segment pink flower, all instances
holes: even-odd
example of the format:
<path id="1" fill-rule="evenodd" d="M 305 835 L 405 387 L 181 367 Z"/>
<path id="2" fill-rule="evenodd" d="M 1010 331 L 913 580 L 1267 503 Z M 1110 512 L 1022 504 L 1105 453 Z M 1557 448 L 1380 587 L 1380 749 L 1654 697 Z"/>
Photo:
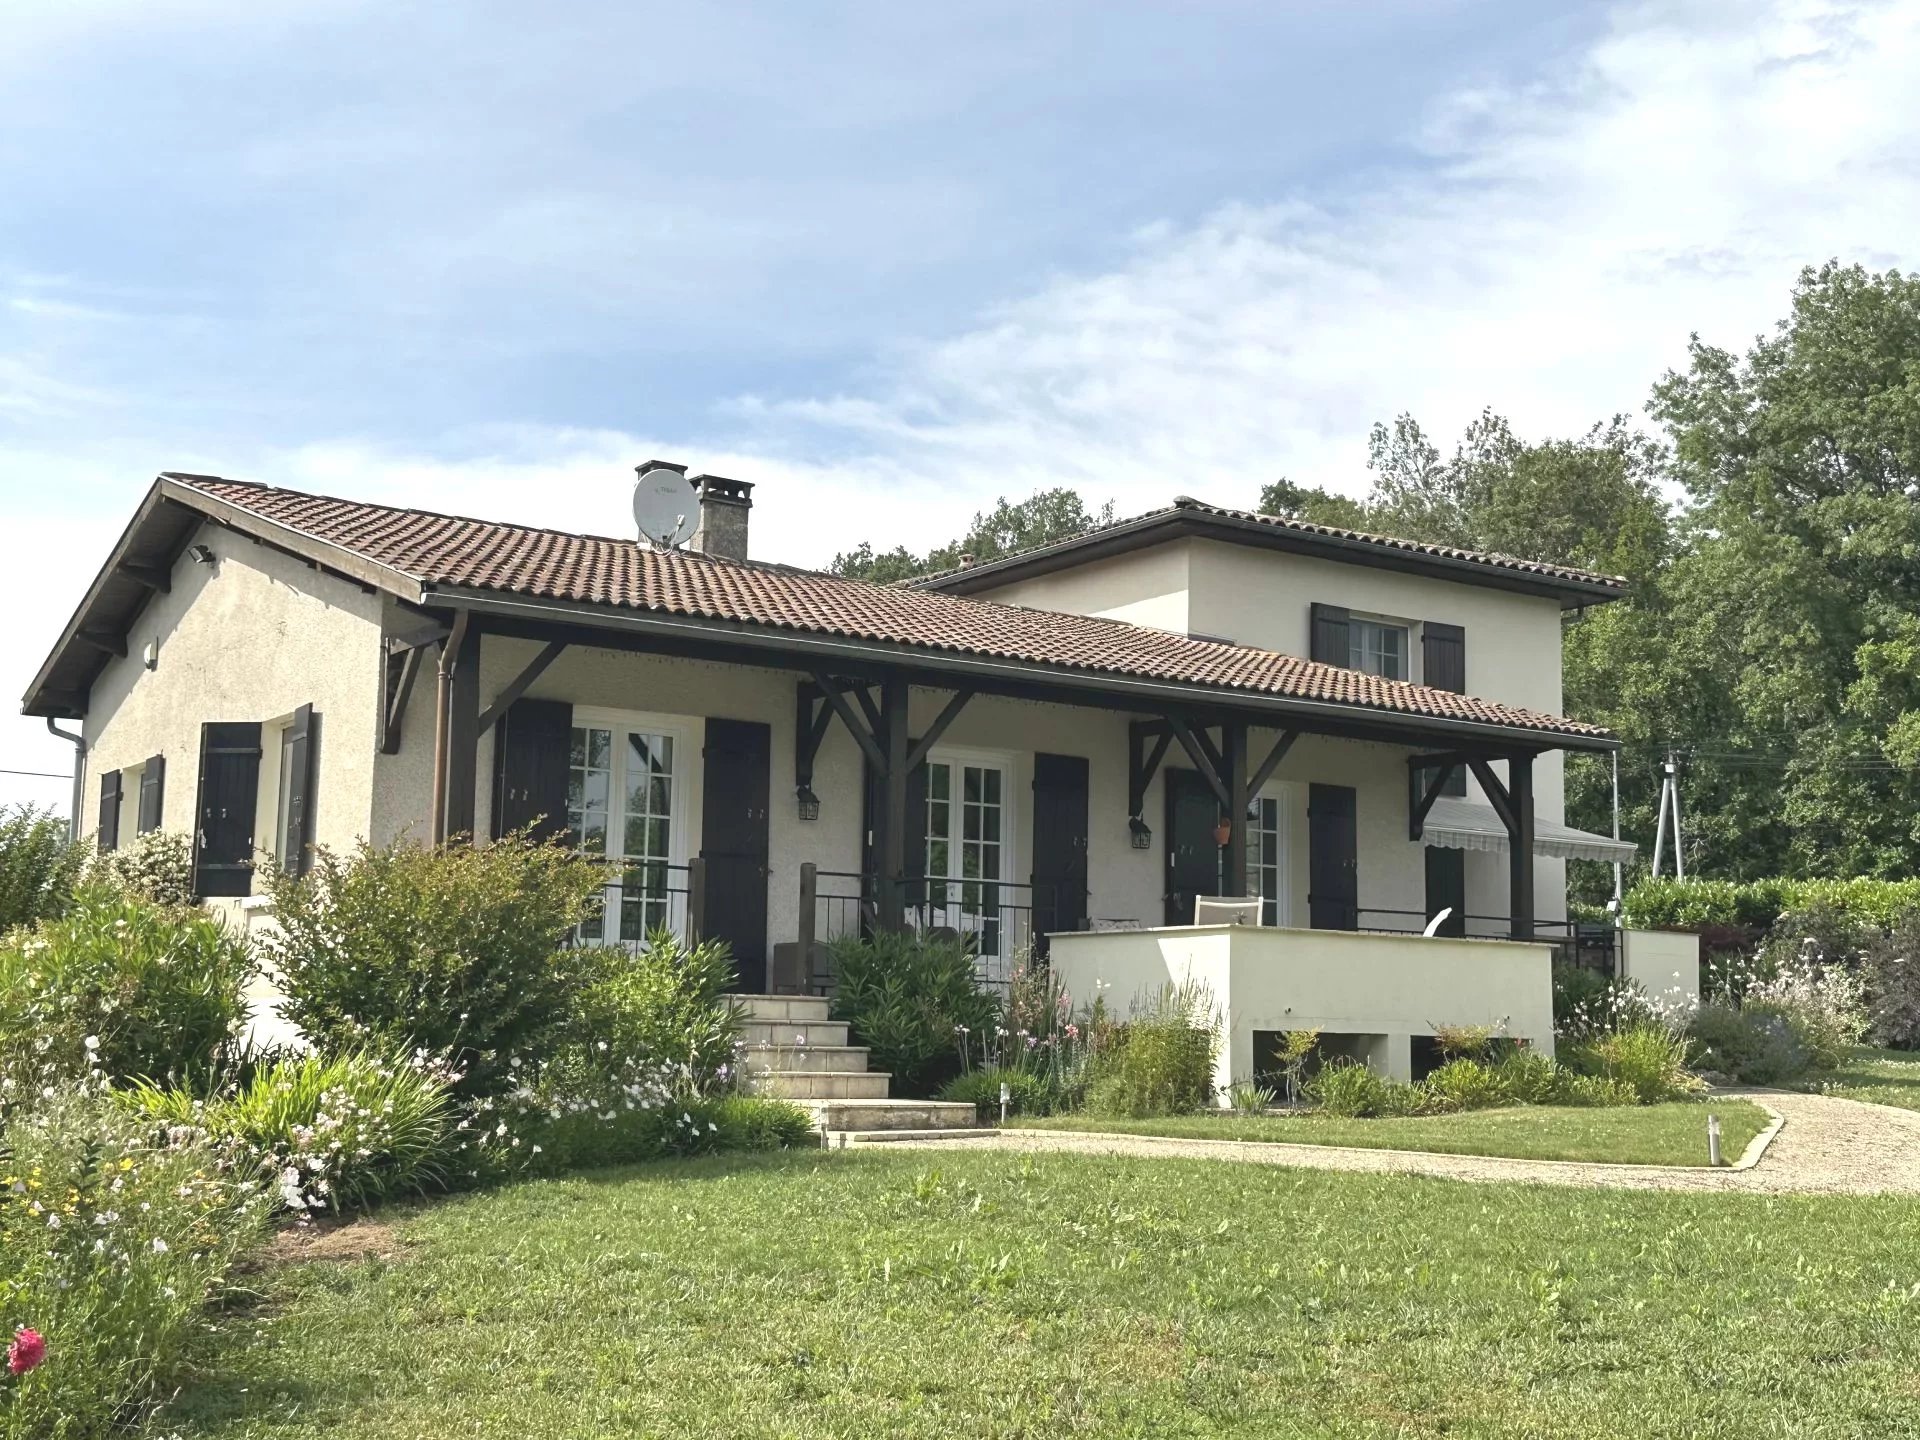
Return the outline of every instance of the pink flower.
<path id="1" fill-rule="evenodd" d="M 7 1349 L 7 1364 L 9 1372 L 16 1376 L 25 1374 L 40 1365 L 46 1357 L 47 1346 L 43 1336 L 32 1328 L 20 1327 Z"/>

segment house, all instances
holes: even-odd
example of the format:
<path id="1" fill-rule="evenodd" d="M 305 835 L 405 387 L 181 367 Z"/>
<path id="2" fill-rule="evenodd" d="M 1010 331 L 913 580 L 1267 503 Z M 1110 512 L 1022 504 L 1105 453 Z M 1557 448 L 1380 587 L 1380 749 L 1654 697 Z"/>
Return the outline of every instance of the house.
<path id="1" fill-rule="evenodd" d="M 1550 1047 L 1550 952 L 1567 941 L 1564 860 L 1630 853 L 1631 847 L 1563 825 L 1562 756 L 1614 748 L 1607 732 L 1559 714 L 1561 615 L 1623 594 L 1614 577 L 1215 508 L 1190 499 L 1089 535 L 905 585 L 881 586 L 748 559 L 752 485 L 695 475 L 699 526 L 685 550 L 395 508 L 198 475 L 165 472 L 154 483 L 26 693 L 26 713 L 81 722 L 82 829 L 108 848 L 155 827 L 194 835 L 196 888 L 211 902 L 248 906 L 263 865 L 305 866 L 312 846 L 493 834 L 532 823 L 622 864 L 588 936 L 635 942 L 661 924 L 726 938 L 747 992 L 817 983 L 814 941 L 866 925 L 944 925 L 973 936 L 990 979 L 1035 944 L 1074 986 L 1132 992 L 1204 970 L 1231 1019 L 1223 1076 L 1249 1074 L 1267 1033 L 1314 1023 L 1394 1073 L 1408 1073 L 1431 1023 L 1494 1024 Z M 1259 927 L 1195 926 L 1195 897 L 1258 897 Z"/>

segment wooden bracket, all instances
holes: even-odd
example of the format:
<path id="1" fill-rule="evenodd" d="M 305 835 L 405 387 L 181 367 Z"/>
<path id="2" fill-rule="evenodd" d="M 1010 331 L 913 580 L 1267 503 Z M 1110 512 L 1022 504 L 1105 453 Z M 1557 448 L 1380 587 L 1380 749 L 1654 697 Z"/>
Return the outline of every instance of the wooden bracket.
<path id="1" fill-rule="evenodd" d="M 565 641 L 553 641 L 546 644 L 528 663 L 523 669 L 480 714 L 478 722 L 478 733 L 484 735 L 558 657 L 568 647 Z"/>

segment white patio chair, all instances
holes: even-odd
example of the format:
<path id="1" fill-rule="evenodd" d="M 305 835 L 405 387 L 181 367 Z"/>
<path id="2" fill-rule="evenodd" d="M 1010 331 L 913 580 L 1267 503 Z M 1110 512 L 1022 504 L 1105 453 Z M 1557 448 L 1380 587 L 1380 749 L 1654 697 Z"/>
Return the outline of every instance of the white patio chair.
<path id="1" fill-rule="evenodd" d="M 1195 926 L 1223 924 L 1259 926 L 1261 919 L 1262 902 L 1260 898 L 1215 897 L 1195 896 Z"/>

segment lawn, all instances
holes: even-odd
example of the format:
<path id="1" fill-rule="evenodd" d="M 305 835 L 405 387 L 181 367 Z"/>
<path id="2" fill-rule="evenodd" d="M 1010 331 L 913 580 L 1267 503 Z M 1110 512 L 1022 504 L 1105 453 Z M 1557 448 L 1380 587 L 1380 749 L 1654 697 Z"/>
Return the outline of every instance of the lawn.
<path id="1" fill-rule="evenodd" d="M 528 1184 L 426 1207 L 398 1218 L 399 1253 L 384 1259 L 296 1264 L 266 1274 L 256 1308 L 230 1316 L 225 1356 L 160 1417 L 152 1433 L 190 1440 L 413 1440 L 417 1437 L 880 1436 L 1638 1437 L 1862 1437 L 1920 1433 L 1920 1210 L 1906 1199 L 1709 1196 L 1474 1184 L 1174 1160 L 1009 1155 L 962 1150 L 718 1158 Z"/>
<path id="2" fill-rule="evenodd" d="M 1707 1163 L 1706 1120 L 1710 1112 L 1722 1120 L 1724 1158 L 1737 1161 L 1749 1141 L 1769 1123 L 1769 1117 L 1749 1101 L 1719 1100 L 1709 1103 L 1679 1103 L 1640 1107 L 1514 1107 L 1431 1117 L 1343 1118 L 1311 1112 L 1294 1115 L 1196 1115 L 1140 1121 L 1097 1121 L 1078 1115 L 1014 1121 L 1024 1127 L 1161 1135 L 1200 1139 L 1276 1142 L 1594 1162 L 1702 1166 Z"/>
<path id="3" fill-rule="evenodd" d="M 1920 1053 L 1859 1047 L 1849 1061 L 1827 1078 L 1823 1088 L 1826 1093 L 1912 1110 L 1920 1110 Z"/>

